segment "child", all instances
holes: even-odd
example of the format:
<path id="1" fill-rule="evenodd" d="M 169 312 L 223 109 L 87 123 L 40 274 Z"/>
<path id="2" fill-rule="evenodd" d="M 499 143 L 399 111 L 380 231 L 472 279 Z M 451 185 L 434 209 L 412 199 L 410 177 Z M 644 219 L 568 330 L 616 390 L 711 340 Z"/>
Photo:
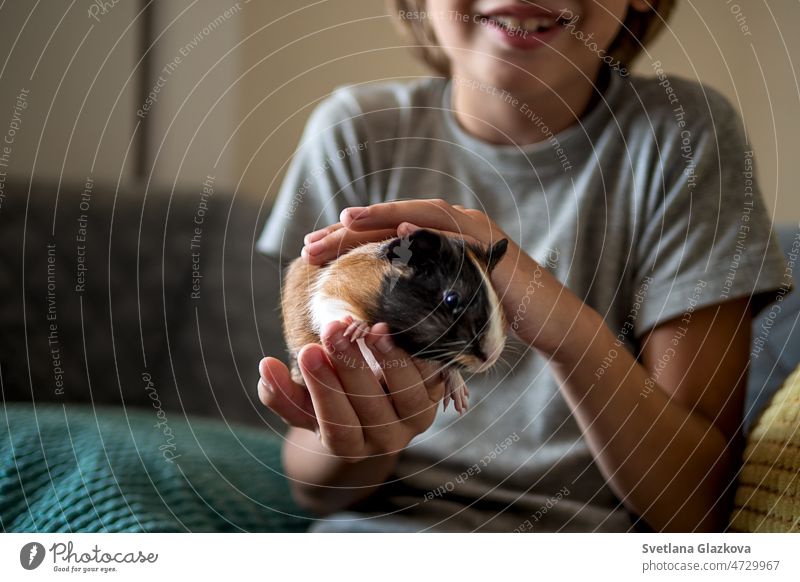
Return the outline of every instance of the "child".
<path id="1" fill-rule="evenodd" d="M 507 236 L 513 244 L 491 276 L 514 334 L 496 372 L 467 378 L 472 408 L 463 416 L 437 410 L 443 387 L 433 368 L 393 346 L 384 323 L 375 326 L 367 341 L 380 361 L 401 361 L 408 366 L 385 366 L 386 393 L 360 359 L 358 348 L 341 338 L 344 322 L 323 329 L 323 344 L 305 346 L 299 359 L 308 390 L 290 381 L 285 365 L 273 357 L 261 361 L 260 398 L 291 425 L 284 447 L 284 464 L 298 502 L 326 517 L 315 524 L 316 531 L 536 531 L 721 530 L 727 522 L 727 494 L 736 473 L 752 316 L 771 301 L 768 291 L 779 288 L 784 268 L 753 173 L 752 155 L 738 114 L 719 93 L 700 84 L 668 76 L 653 62 L 654 79 L 629 76 L 626 66 L 665 21 L 673 5 L 669 0 L 585 0 L 522 2 L 507 0 L 396 0 L 396 14 L 426 59 L 442 76 L 340 88 L 314 110 L 258 247 L 263 252 L 322 263 L 353 246 L 426 227 L 488 243 Z"/>

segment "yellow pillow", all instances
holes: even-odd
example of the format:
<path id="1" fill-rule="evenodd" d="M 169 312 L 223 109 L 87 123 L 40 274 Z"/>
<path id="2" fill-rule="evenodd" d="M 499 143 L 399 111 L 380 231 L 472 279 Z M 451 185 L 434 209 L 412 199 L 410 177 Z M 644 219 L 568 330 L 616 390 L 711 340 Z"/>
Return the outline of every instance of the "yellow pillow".
<path id="1" fill-rule="evenodd" d="M 769 405 L 761 415 L 748 437 L 744 457 L 744 462 L 735 496 L 735 507 L 731 517 L 731 530 L 747 532 L 800 532 L 800 366 L 789 377 L 781 388 L 773 397 Z"/>

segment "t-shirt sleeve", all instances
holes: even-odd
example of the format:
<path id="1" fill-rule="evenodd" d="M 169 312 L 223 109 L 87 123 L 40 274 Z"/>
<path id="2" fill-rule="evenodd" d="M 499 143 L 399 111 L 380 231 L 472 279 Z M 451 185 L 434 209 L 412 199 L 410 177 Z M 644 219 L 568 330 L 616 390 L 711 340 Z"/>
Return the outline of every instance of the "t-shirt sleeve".
<path id="1" fill-rule="evenodd" d="M 685 108 L 670 116 L 671 131 L 660 146 L 661 170 L 656 172 L 650 204 L 637 251 L 637 276 L 640 296 L 644 297 L 634 331 L 637 336 L 670 319 L 690 317 L 693 311 L 736 298 L 751 296 L 753 316 L 776 298 L 775 290 L 793 285 L 773 232 L 770 217 L 756 182 L 756 172 L 752 147 L 747 143 L 740 115 L 721 94 L 707 88 L 702 98 L 688 99 Z"/>
<path id="2" fill-rule="evenodd" d="M 256 245 L 257 250 L 278 259 L 288 261 L 300 256 L 304 234 L 339 221 L 340 211 L 349 206 L 361 206 L 369 203 L 363 176 L 367 176 L 365 151 L 369 144 L 359 129 L 360 113 L 353 99 L 347 98 L 347 87 L 334 92 L 314 109 L 306 125 L 299 145 L 290 164 L 263 231 Z"/>

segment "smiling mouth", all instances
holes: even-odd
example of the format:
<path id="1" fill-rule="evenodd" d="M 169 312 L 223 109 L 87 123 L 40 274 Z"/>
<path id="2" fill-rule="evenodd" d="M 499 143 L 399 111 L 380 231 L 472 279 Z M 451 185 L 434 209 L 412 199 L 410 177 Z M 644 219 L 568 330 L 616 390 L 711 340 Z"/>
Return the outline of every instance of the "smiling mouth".
<path id="1" fill-rule="evenodd" d="M 480 20 L 486 24 L 500 28 L 509 33 L 515 35 L 522 35 L 547 32 L 557 26 L 562 26 L 568 22 L 567 18 L 563 16 L 540 16 L 521 18 L 514 16 L 497 14 L 499 15 L 480 15 Z"/>

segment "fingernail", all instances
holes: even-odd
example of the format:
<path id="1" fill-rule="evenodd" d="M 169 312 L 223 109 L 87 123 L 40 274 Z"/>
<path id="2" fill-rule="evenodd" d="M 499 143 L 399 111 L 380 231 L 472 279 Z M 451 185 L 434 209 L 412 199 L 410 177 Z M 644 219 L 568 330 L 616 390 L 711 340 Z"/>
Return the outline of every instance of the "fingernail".
<path id="1" fill-rule="evenodd" d="M 266 379 L 268 371 L 267 361 L 267 357 L 263 357 L 259 362 L 258 368 L 259 370 L 259 374 L 262 379 Z"/>
<path id="2" fill-rule="evenodd" d="M 381 353 L 386 354 L 390 352 L 393 348 L 393 343 L 389 335 L 385 334 L 378 338 L 375 343 L 376 346 Z"/>
<path id="3" fill-rule="evenodd" d="M 304 240 L 304 244 L 308 245 L 314 242 L 323 238 L 327 234 L 326 229 L 319 229 L 321 230 L 313 231 L 305 235 Z"/>
<path id="4" fill-rule="evenodd" d="M 317 255 L 323 250 L 324 246 L 323 242 L 318 241 L 311 244 L 309 244 L 304 247 L 308 255 Z"/>
<path id="5" fill-rule="evenodd" d="M 409 222 L 403 222 L 398 226 L 398 231 L 402 230 L 405 234 L 410 234 L 420 229 L 421 228 Z"/>
<path id="6" fill-rule="evenodd" d="M 273 386 L 269 381 L 262 377 L 261 380 L 262 384 L 266 390 L 270 393 L 274 394 L 275 390 Z"/>
<path id="7" fill-rule="evenodd" d="M 317 370 L 321 368 L 323 364 L 323 356 L 317 351 L 315 350 L 306 356 L 306 365 L 309 370 Z"/>
<path id="8" fill-rule="evenodd" d="M 366 217 L 368 213 L 368 207 L 350 207 L 344 210 L 346 211 L 352 220 L 355 220 Z"/>

